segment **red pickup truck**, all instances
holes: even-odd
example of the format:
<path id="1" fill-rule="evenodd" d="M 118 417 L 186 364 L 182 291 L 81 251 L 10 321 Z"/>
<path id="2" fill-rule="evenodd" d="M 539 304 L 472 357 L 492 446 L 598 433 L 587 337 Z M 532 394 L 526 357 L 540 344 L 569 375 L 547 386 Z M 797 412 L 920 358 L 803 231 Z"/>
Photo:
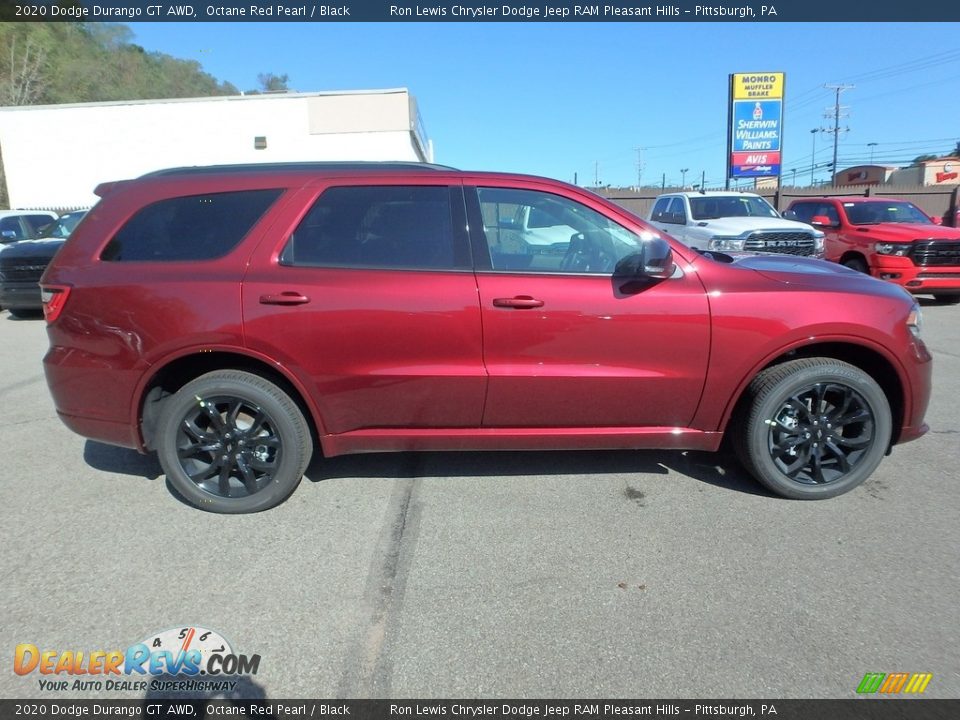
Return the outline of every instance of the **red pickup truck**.
<path id="1" fill-rule="evenodd" d="M 913 294 L 931 294 L 939 302 L 946 304 L 960 304 L 960 229 L 941 226 L 913 204 L 902 200 L 877 197 L 814 197 L 794 200 L 784 215 L 812 225 L 825 233 L 825 258 L 861 272 L 899 284 Z"/>

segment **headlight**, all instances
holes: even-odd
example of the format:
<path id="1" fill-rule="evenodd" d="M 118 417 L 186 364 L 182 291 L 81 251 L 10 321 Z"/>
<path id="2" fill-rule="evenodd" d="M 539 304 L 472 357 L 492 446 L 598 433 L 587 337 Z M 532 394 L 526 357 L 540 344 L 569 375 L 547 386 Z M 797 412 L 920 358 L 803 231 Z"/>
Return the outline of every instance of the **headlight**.
<path id="1" fill-rule="evenodd" d="M 708 250 L 723 251 L 742 251 L 744 247 L 745 239 L 740 237 L 730 236 L 714 236 L 709 240 Z"/>
<path id="2" fill-rule="evenodd" d="M 813 235 L 815 245 L 814 248 L 814 253 L 816 257 L 823 257 L 825 254 L 825 249 L 824 240 L 825 236 L 824 233 L 817 231 Z"/>
<path id="3" fill-rule="evenodd" d="M 908 316 L 906 323 L 909 330 L 915 338 L 920 339 L 923 323 L 921 307 L 915 302 Z"/>
<path id="4" fill-rule="evenodd" d="M 898 256 L 906 256 L 909 252 L 911 247 L 910 243 L 879 242 L 875 244 L 875 250 L 878 254 Z"/>

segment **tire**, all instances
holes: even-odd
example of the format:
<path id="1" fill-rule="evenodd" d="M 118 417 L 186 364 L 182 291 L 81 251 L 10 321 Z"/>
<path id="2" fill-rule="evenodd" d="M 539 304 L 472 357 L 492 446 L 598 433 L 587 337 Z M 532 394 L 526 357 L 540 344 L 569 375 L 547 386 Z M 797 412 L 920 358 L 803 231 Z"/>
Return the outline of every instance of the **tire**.
<path id="1" fill-rule="evenodd" d="M 869 268 L 866 262 L 861 257 L 854 257 L 844 260 L 842 264 L 846 267 L 861 273 L 869 274 Z"/>
<path id="2" fill-rule="evenodd" d="M 165 401 L 157 427 L 156 444 L 159 461 L 170 483 L 186 500 L 197 508 L 216 513 L 246 513 L 262 511 L 278 505 L 293 492 L 301 480 L 313 452 L 310 427 L 299 407 L 283 390 L 260 376 L 241 371 L 225 370 L 208 373 L 188 383 Z"/>
<path id="3" fill-rule="evenodd" d="M 758 375 L 749 386 L 735 428 L 734 445 L 741 463 L 761 484 L 782 497 L 804 500 L 825 499 L 850 491 L 868 478 L 880 463 L 888 448 L 892 431 L 891 411 L 885 393 L 867 373 L 847 363 L 829 358 L 812 358 L 792 361 L 771 368 Z M 815 406 L 820 412 L 810 413 Z"/>
<path id="4" fill-rule="evenodd" d="M 13 318 L 20 319 L 37 319 L 42 316 L 42 310 L 26 308 L 8 308 L 8 312 Z"/>
<path id="5" fill-rule="evenodd" d="M 945 305 L 953 305 L 960 304 L 960 295 L 955 295 L 935 294 L 933 297 L 938 304 Z"/>

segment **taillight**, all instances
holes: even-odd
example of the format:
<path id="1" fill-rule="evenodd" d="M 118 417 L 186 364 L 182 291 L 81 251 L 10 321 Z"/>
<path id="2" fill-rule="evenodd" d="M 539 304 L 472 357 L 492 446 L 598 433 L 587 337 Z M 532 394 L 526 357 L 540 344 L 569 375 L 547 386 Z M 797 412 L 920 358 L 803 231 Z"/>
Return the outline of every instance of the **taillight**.
<path id="1" fill-rule="evenodd" d="M 54 323 L 63 310 L 71 289 L 68 285 L 41 285 L 41 297 L 45 319 L 48 324 Z"/>

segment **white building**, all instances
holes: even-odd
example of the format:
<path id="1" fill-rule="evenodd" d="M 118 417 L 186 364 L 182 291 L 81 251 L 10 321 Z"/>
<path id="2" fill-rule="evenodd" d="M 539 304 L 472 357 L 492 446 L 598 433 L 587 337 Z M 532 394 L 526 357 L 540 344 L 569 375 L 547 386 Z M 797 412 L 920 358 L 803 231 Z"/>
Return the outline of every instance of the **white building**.
<path id="1" fill-rule="evenodd" d="M 432 161 L 432 148 L 425 134 L 415 100 L 405 88 L 368 91 L 293 93 L 159 100 L 130 101 L 0 108 L 0 143 L 10 208 L 65 209 L 88 207 L 97 202 L 92 190 L 101 182 L 131 178 L 162 168 L 199 165 L 332 160 Z"/>

